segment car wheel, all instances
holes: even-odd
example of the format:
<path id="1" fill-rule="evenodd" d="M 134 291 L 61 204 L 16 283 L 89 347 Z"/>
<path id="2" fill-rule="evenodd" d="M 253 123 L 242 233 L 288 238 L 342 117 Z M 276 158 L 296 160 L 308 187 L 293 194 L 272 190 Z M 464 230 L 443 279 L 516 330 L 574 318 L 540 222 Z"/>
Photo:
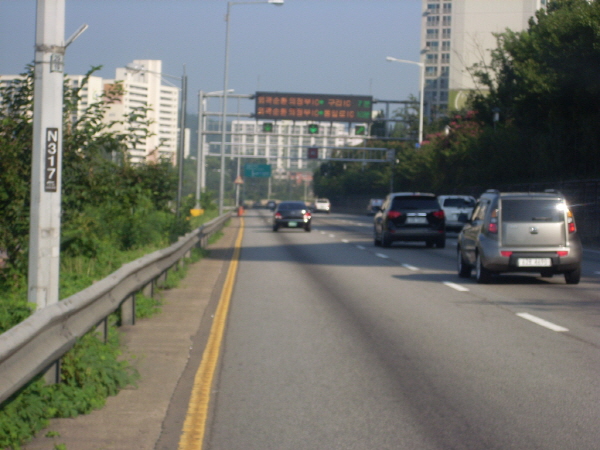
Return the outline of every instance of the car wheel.
<path id="1" fill-rule="evenodd" d="M 427 248 L 433 248 L 434 246 L 434 242 L 430 240 L 426 240 L 428 241 L 425 241 L 425 244 Z"/>
<path id="2" fill-rule="evenodd" d="M 581 267 L 579 267 L 575 270 L 570 272 L 566 272 L 564 275 L 566 283 L 569 284 L 577 284 L 580 282 L 581 274 Z"/>
<path id="3" fill-rule="evenodd" d="M 441 238 L 436 241 L 436 247 L 441 249 L 445 248 L 445 238 Z"/>
<path id="4" fill-rule="evenodd" d="M 304 228 L 306 232 L 311 232 L 311 224 L 306 224 Z"/>
<path id="5" fill-rule="evenodd" d="M 483 284 L 488 284 L 491 280 L 491 272 L 487 269 L 483 267 L 480 254 L 478 252 L 476 260 L 476 279 L 478 283 Z"/>
<path id="6" fill-rule="evenodd" d="M 277 225 L 273 225 L 273 232 L 277 232 L 279 227 Z"/>
<path id="7" fill-rule="evenodd" d="M 464 278 L 470 278 L 472 270 L 472 268 L 470 264 L 465 260 L 460 249 L 461 248 L 458 248 L 457 255 L 457 265 L 458 273 L 459 277 Z"/>
<path id="8" fill-rule="evenodd" d="M 386 232 L 383 232 L 382 235 L 381 243 L 382 247 L 390 247 L 392 242 L 389 236 Z"/>

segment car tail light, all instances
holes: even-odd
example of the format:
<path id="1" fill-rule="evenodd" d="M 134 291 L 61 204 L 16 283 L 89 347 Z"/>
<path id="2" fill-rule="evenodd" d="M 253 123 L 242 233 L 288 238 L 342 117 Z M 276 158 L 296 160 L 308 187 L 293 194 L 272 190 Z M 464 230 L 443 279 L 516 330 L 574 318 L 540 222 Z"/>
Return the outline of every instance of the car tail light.
<path id="1" fill-rule="evenodd" d="M 498 232 L 498 210 L 496 207 L 491 213 L 490 218 L 490 222 L 487 228 L 487 231 L 492 234 L 497 234 Z"/>
<path id="2" fill-rule="evenodd" d="M 438 219 L 443 219 L 445 218 L 445 214 L 443 210 L 439 210 L 432 213 L 435 218 Z"/>
<path id="3" fill-rule="evenodd" d="M 304 220 L 308 220 L 311 219 L 312 216 L 310 211 L 306 211 L 303 216 L 304 218 Z"/>
<path id="4" fill-rule="evenodd" d="M 509 257 L 514 253 L 511 251 L 501 251 L 501 256 L 505 257 Z"/>
<path id="5" fill-rule="evenodd" d="M 389 211 L 387 215 L 387 218 L 393 220 L 398 218 L 402 216 L 402 213 L 398 211 L 392 211 Z"/>
<path id="6" fill-rule="evenodd" d="M 276 218 L 274 219 L 282 219 L 282 214 L 280 212 L 276 212 L 278 213 L 275 213 L 274 217 Z"/>
<path id="7" fill-rule="evenodd" d="M 576 232 L 576 226 L 573 214 L 569 209 L 567 212 L 567 217 L 568 231 L 570 234 Z"/>
<path id="8" fill-rule="evenodd" d="M 566 251 L 557 251 L 557 255 L 560 257 L 564 257 L 568 256 L 569 251 L 568 250 Z"/>

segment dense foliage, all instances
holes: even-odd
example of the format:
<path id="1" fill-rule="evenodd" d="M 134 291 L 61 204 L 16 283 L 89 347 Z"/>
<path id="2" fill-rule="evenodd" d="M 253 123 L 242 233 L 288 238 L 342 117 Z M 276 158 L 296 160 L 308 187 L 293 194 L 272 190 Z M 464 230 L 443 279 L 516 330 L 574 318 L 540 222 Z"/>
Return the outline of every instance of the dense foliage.
<path id="1" fill-rule="evenodd" d="M 600 119 L 600 5 L 599 1 L 575 0 L 555 0 L 549 4 L 547 11 L 539 10 L 535 19 L 531 19 L 527 30 L 520 32 L 509 31 L 498 36 L 498 46 L 492 53 L 491 64 L 476 72 L 486 90 L 473 96 L 472 102 L 480 120 L 489 125 L 495 107 L 500 114 L 499 131 L 505 134 L 512 148 L 489 147 L 496 152 L 508 151 L 512 154 L 507 158 L 520 177 L 532 179 L 557 179 L 597 177 L 600 169 L 600 130 L 597 125 Z M 487 135 L 483 142 L 487 143 L 490 139 Z"/>
<path id="2" fill-rule="evenodd" d="M 89 106 L 72 121 L 80 104 L 80 94 L 86 82 L 76 88 L 64 87 L 60 298 L 72 295 L 111 273 L 123 264 L 162 247 L 206 218 L 215 217 L 210 195 L 206 195 L 202 205 L 208 212 L 201 218 L 177 217 L 173 210 L 177 184 L 177 172 L 168 160 L 152 164 L 132 165 L 127 159 L 125 150 L 132 139 L 148 138 L 146 111 L 142 108 L 114 122 L 106 122 L 105 117 L 111 103 L 121 95 L 123 89 L 118 84 L 98 102 Z M 31 306 L 27 304 L 26 286 L 31 176 L 33 92 L 33 72 L 30 67 L 22 78 L 2 89 L 0 95 L 0 248 L 9 258 L 0 267 L 0 334 L 31 315 Z M 111 321 L 108 343 L 104 343 L 90 332 L 63 358 L 61 366 L 61 385 L 46 386 L 42 379 L 32 382 L 0 406 L 0 448 L 18 448 L 53 417 L 70 417 L 103 406 L 106 397 L 135 382 L 137 374 L 130 361 L 123 359 L 119 346 L 116 314 Z M 160 301 L 138 295 L 136 313 L 138 317 L 152 315 L 160 309 Z M 194 200 L 186 197 L 183 202 L 186 211 Z"/>
<path id="3" fill-rule="evenodd" d="M 492 51 L 489 63 L 481 63 L 471 69 L 480 86 L 472 93 L 467 111 L 457 112 L 444 119 L 426 126 L 427 135 L 421 148 L 417 150 L 409 143 L 373 142 L 373 146 L 394 148 L 397 156 L 392 174 L 388 164 L 374 164 L 365 166 L 336 163 L 327 164 L 315 174 L 315 193 L 320 196 L 350 196 L 360 184 L 365 195 L 381 195 L 389 192 L 388 185 L 394 190 L 426 190 L 441 194 L 496 187 L 500 184 L 598 178 L 600 170 L 600 77 L 600 2 L 583 0 L 552 0 L 547 10 L 539 10 L 525 31 L 508 31 L 497 35 L 497 48 Z M 396 128 L 396 137 L 407 137 L 407 130 Z M 414 137 L 416 123 L 413 119 L 408 130 Z M 352 180 L 380 180 L 367 185 Z M 499 120 L 494 122 L 495 112 Z"/>
<path id="4" fill-rule="evenodd" d="M 149 137 L 145 109 L 140 109 L 116 121 L 109 122 L 104 119 L 110 106 L 122 93 L 122 87 L 117 85 L 98 102 L 88 106 L 76 121 L 71 121 L 80 103 L 84 82 L 77 88 L 64 88 L 61 242 L 61 255 L 95 257 L 106 248 L 127 250 L 153 243 L 165 243 L 173 229 L 181 230 L 184 226 L 175 222 L 175 216 L 172 212 L 177 183 L 177 174 L 170 161 L 160 161 L 154 164 L 131 165 L 127 158 L 126 148 L 137 140 Z M 0 275 L 0 283 L 13 287 L 24 283 L 27 267 L 27 258 L 31 167 L 33 70 L 23 74 L 23 80 L 10 85 L 1 93 L 2 99 L 0 138 L 0 211 L 0 248 L 6 251 L 8 258 Z"/>

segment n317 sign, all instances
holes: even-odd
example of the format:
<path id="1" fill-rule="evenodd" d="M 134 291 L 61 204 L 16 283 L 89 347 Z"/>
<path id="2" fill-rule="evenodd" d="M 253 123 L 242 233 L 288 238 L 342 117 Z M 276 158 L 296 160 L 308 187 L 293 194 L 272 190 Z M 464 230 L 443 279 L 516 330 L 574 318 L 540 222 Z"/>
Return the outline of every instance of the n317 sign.
<path id="1" fill-rule="evenodd" d="M 59 133 L 58 128 L 47 128 L 46 131 L 45 160 L 45 165 L 44 188 L 45 192 L 57 192 L 58 186 L 58 157 Z"/>

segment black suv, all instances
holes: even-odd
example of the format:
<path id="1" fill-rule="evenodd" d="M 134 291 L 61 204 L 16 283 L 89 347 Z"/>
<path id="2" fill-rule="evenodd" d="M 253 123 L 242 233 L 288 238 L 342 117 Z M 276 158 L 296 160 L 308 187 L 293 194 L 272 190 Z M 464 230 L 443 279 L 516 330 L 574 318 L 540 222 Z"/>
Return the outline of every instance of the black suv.
<path id="1" fill-rule="evenodd" d="M 431 193 L 424 193 L 412 192 L 410 193 L 393 193 L 388 195 L 379 211 L 375 214 L 374 223 L 374 242 L 376 246 L 389 247 L 393 241 L 424 241 L 428 247 L 444 248 L 446 235 L 445 230 L 445 215 L 435 195 Z"/>

